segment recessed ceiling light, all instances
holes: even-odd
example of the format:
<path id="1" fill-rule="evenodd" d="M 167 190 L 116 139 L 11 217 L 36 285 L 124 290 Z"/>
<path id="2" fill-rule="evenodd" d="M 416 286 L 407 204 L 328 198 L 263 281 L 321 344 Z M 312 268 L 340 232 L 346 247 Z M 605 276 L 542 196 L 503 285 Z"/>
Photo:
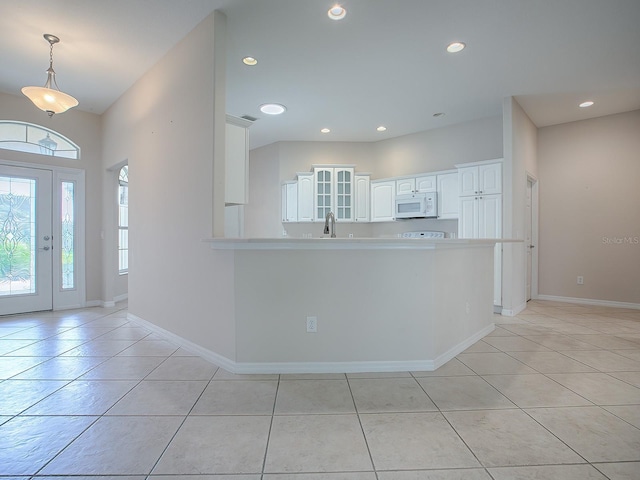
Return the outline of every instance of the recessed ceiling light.
<path id="1" fill-rule="evenodd" d="M 379 132 L 383 132 L 387 130 L 387 128 L 386 127 L 381 125 L 382 126 L 377 127 L 376 131 L 377 130 Z"/>
<path id="2" fill-rule="evenodd" d="M 278 115 L 283 113 L 286 111 L 286 107 L 284 105 L 278 104 L 274 104 L 270 103 L 268 104 L 264 104 L 260 106 L 260 111 L 266 114 L 273 115 Z"/>
<path id="3" fill-rule="evenodd" d="M 593 101 L 586 101 L 579 104 L 579 107 L 584 108 L 589 107 L 595 104 L 594 103 Z"/>
<path id="4" fill-rule="evenodd" d="M 339 20 L 343 19 L 346 15 L 346 9 L 345 9 L 341 6 L 337 4 L 336 5 L 329 9 L 328 12 L 328 17 L 333 20 Z"/>
<path id="5" fill-rule="evenodd" d="M 242 61 L 245 65 L 252 66 L 256 65 L 258 62 L 256 58 L 249 56 L 242 58 Z"/>
<path id="6" fill-rule="evenodd" d="M 319 131 L 324 134 L 330 133 L 331 130 L 328 128 L 323 128 Z"/>
<path id="7" fill-rule="evenodd" d="M 457 53 L 463 50 L 466 46 L 466 44 L 462 42 L 452 42 L 446 47 L 447 52 L 452 53 Z"/>
<path id="8" fill-rule="evenodd" d="M 442 112 L 438 112 L 433 114 L 433 117 L 440 117 L 445 115 L 446 114 Z"/>

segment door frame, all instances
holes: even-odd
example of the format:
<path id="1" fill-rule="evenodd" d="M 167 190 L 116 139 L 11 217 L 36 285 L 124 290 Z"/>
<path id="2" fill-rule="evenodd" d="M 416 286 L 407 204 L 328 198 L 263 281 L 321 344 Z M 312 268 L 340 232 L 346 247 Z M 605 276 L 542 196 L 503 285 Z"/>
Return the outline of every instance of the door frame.
<path id="1" fill-rule="evenodd" d="M 85 171 L 81 169 L 34 163 L 5 160 L 0 157 L 0 164 L 12 167 L 19 167 L 28 169 L 47 170 L 52 172 L 52 196 L 51 200 L 52 214 L 52 232 L 53 236 L 52 273 L 53 278 L 52 289 L 52 310 L 61 310 L 86 307 L 86 261 L 85 254 L 86 228 L 85 207 L 86 203 L 85 180 Z M 74 245 L 75 249 L 74 254 L 75 285 L 73 289 L 62 289 L 61 267 L 62 263 L 59 247 L 61 242 L 62 223 L 60 218 L 61 204 L 61 182 L 71 182 L 75 183 L 74 192 Z"/>
<path id="2" fill-rule="evenodd" d="M 531 184 L 531 244 L 535 246 L 531 251 L 531 299 L 538 299 L 538 276 L 539 246 L 539 181 L 535 176 L 527 172 L 527 189 L 530 182 Z M 527 256 L 525 253 L 525 276 L 527 276 Z M 529 279 L 525 278 L 525 290 Z M 530 248 L 527 244 L 524 248 Z M 525 220 L 527 216 L 525 211 Z M 525 291 L 525 299 L 527 296 Z"/>

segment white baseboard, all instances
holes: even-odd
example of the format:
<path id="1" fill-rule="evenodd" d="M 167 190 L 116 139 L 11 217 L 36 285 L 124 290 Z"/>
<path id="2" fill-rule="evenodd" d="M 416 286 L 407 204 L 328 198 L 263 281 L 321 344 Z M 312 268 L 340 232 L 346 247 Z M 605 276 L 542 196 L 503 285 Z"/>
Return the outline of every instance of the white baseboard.
<path id="1" fill-rule="evenodd" d="M 102 307 L 103 305 L 103 301 L 99 300 L 92 300 L 90 301 L 86 301 L 84 307 L 90 308 L 93 307 Z"/>
<path id="2" fill-rule="evenodd" d="M 123 294 L 119 295 L 118 295 L 113 298 L 114 302 L 117 303 L 126 300 L 128 300 L 128 293 Z"/>
<path id="3" fill-rule="evenodd" d="M 526 305 L 526 302 L 512 309 L 502 309 L 501 315 L 505 316 L 509 316 L 511 317 L 515 316 L 526 309 L 527 303 Z"/>
<path id="4" fill-rule="evenodd" d="M 549 295 L 538 295 L 535 299 L 570 303 L 600 306 L 634 309 L 640 309 L 640 304 L 636 303 L 622 302 L 592 299 L 569 297 L 565 297 Z"/>
<path id="5" fill-rule="evenodd" d="M 433 360 L 399 361 L 371 361 L 349 362 L 276 362 L 252 363 L 236 362 L 198 345 L 139 317 L 128 312 L 127 319 L 146 328 L 188 351 L 205 359 L 229 372 L 236 374 L 270 374 L 335 373 L 395 372 L 420 371 L 433 371 L 449 361 L 495 329 L 495 325 L 493 323 L 447 351 Z"/>

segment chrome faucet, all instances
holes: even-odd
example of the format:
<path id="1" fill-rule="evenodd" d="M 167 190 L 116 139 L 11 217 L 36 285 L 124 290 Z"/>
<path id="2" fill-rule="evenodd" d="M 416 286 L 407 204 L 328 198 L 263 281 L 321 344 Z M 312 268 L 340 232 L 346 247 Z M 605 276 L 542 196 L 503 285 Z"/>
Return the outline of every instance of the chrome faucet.
<path id="1" fill-rule="evenodd" d="M 329 212 L 326 216 L 325 220 L 324 233 L 324 234 L 328 234 L 330 233 L 329 226 L 329 220 L 331 220 L 331 238 L 335 238 L 336 237 L 335 230 L 335 217 L 333 213 L 334 212 Z"/>

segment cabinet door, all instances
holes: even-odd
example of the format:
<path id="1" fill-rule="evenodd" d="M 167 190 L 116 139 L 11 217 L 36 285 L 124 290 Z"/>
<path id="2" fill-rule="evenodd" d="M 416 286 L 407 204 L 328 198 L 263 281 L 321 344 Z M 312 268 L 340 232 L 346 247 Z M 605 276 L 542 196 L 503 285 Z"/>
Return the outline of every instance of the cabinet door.
<path id="1" fill-rule="evenodd" d="M 332 202 L 334 194 L 333 188 L 334 184 L 333 177 L 333 168 L 314 168 L 315 198 L 315 219 L 320 221 L 325 219 L 326 215 L 333 210 L 333 204 Z"/>
<path id="2" fill-rule="evenodd" d="M 395 220 L 395 191 L 396 181 L 384 181 L 382 182 L 371 182 L 371 221 L 374 222 L 391 221 Z"/>
<path id="3" fill-rule="evenodd" d="M 502 230 L 502 195 L 481 195 L 478 201 L 479 205 L 478 218 L 478 234 L 477 238 L 500 238 Z"/>
<path id="4" fill-rule="evenodd" d="M 407 179 L 396 180 L 396 185 L 395 190 L 397 195 L 410 194 L 414 193 L 416 187 L 415 178 L 409 178 Z"/>
<path id="5" fill-rule="evenodd" d="M 334 198 L 332 203 L 334 206 L 334 213 L 337 220 L 344 221 L 353 221 L 354 217 L 353 196 L 353 186 L 354 168 L 336 168 L 334 170 Z"/>
<path id="6" fill-rule="evenodd" d="M 355 195 L 354 202 L 355 216 L 354 220 L 357 222 L 369 222 L 370 196 L 370 180 L 368 175 L 355 175 L 354 180 Z"/>
<path id="7" fill-rule="evenodd" d="M 438 208 L 438 218 L 443 219 L 454 219 L 458 218 L 459 206 L 458 183 L 458 173 L 455 172 L 447 174 L 437 175 L 437 186 Z"/>
<path id="8" fill-rule="evenodd" d="M 460 197 L 459 202 L 459 210 L 458 233 L 459 238 L 477 238 L 478 230 L 478 202 L 477 197 Z"/>
<path id="9" fill-rule="evenodd" d="M 297 188 L 298 202 L 298 222 L 309 222 L 314 220 L 314 178 L 313 173 L 298 174 Z"/>
<path id="10" fill-rule="evenodd" d="M 458 170 L 459 194 L 461 196 L 468 196 L 477 195 L 479 190 L 478 183 L 479 185 L 478 174 L 478 167 L 463 167 Z"/>
<path id="11" fill-rule="evenodd" d="M 433 175 L 426 176 L 416 177 L 415 182 L 415 188 L 417 192 L 424 193 L 429 193 L 437 191 L 437 176 Z"/>
<path id="12" fill-rule="evenodd" d="M 298 217 L 297 212 L 298 208 L 297 189 L 297 182 L 286 182 L 282 187 L 282 222 L 298 222 Z"/>
<path id="13" fill-rule="evenodd" d="M 502 163 L 495 163 L 497 164 L 480 165 L 478 168 L 479 172 L 478 175 L 479 181 L 478 188 L 479 194 L 498 194 L 502 193 Z"/>

